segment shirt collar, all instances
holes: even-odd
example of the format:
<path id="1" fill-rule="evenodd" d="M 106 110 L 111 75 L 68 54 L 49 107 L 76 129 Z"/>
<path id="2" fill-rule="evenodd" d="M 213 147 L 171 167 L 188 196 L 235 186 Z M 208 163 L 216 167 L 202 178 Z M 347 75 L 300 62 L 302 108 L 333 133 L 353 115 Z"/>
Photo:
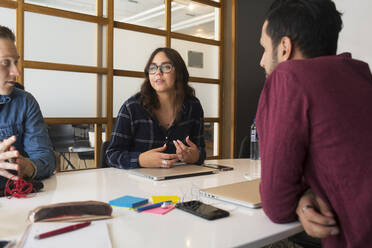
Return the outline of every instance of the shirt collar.
<path id="1" fill-rule="evenodd" d="M 338 55 L 338 56 L 342 57 L 346 59 L 351 59 L 352 57 L 351 53 L 347 52 L 345 52 Z"/>
<path id="2" fill-rule="evenodd" d="M 11 99 L 11 95 L 0 95 L 0 104 L 5 104 L 10 102 L 12 98 Z"/>

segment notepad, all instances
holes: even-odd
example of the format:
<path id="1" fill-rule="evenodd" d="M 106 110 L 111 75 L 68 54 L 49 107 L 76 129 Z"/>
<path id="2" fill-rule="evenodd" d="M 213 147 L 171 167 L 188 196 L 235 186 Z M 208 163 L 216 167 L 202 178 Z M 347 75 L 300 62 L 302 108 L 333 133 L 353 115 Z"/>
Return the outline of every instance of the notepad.
<path id="1" fill-rule="evenodd" d="M 27 229 L 22 239 L 17 247 L 26 248 L 48 248 L 52 247 L 55 248 L 78 247 L 100 248 L 103 247 L 112 248 L 107 223 L 103 221 L 94 221 L 87 227 L 43 239 L 34 239 L 35 235 L 67 226 L 71 225 L 71 223 L 61 222 L 39 222 L 31 224 Z"/>
<path id="2" fill-rule="evenodd" d="M 167 201 L 172 201 L 173 205 L 174 204 L 180 201 L 180 198 L 177 196 L 152 196 L 152 202 L 155 203 Z"/>
<path id="3" fill-rule="evenodd" d="M 128 195 L 126 195 L 109 201 L 109 204 L 116 207 L 137 208 L 136 207 L 146 204 L 147 202 L 148 204 L 148 199 L 146 198 L 141 198 Z"/>
<path id="4" fill-rule="evenodd" d="M 176 207 L 173 205 L 174 206 L 169 206 L 166 208 L 159 207 L 146 210 L 143 210 L 142 213 L 150 213 L 154 214 L 163 215 L 172 210 Z"/>

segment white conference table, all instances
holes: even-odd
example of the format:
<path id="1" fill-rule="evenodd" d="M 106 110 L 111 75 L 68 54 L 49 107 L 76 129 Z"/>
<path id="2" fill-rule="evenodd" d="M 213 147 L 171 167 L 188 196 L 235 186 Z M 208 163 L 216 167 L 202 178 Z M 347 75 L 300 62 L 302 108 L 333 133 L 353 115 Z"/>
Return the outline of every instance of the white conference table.
<path id="1" fill-rule="evenodd" d="M 145 213 L 138 213 L 130 210 L 114 208 L 112 219 L 107 220 L 111 240 L 113 247 L 217 247 L 261 247 L 275 242 L 302 231 L 303 229 L 299 222 L 287 224 L 275 224 L 271 222 L 261 209 L 251 209 L 208 198 L 199 197 L 199 189 L 248 180 L 244 176 L 245 172 L 253 178 L 258 176 L 259 172 L 258 162 L 247 159 L 227 159 L 225 160 L 210 160 L 205 163 L 233 166 L 235 170 L 222 172 L 217 174 L 160 181 L 155 181 L 129 174 L 124 170 L 110 168 L 58 173 L 54 176 L 44 181 L 44 190 L 32 198 L 22 199 L 14 199 L 0 198 L 0 239 L 19 238 L 29 223 L 26 219 L 29 212 L 37 206 L 60 202 L 73 201 L 96 200 L 107 202 L 112 199 L 125 195 L 130 195 L 148 198 L 154 195 L 177 195 L 184 200 L 199 199 L 204 202 L 231 212 L 229 217 L 213 221 L 209 221 L 182 211 L 175 209 L 164 215 L 156 215 Z"/>

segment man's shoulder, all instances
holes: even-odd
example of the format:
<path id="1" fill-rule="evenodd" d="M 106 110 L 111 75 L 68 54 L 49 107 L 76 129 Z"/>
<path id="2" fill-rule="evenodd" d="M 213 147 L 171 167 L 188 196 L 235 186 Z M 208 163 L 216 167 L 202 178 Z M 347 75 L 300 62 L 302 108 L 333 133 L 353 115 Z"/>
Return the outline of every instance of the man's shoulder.
<path id="1" fill-rule="evenodd" d="M 11 96 L 12 100 L 23 101 L 36 101 L 32 94 L 24 90 L 20 89 L 14 87 L 12 91 Z"/>
<path id="2" fill-rule="evenodd" d="M 328 71 L 333 68 L 339 68 L 343 66 L 347 67 L 352 65 L 364 67 L 368 68 L 368 64 L 362 61 L 355 59 L 353 59 L 351 53 L 343 53 L 338 55 L 322 56 L 312 58 L 304 59 L 294 59 L 288 60 L 277 65 L 273 72 L 300 74 L 303 75 L 309 74 L 313 74 L 314 72 L 319 73 Z"/>

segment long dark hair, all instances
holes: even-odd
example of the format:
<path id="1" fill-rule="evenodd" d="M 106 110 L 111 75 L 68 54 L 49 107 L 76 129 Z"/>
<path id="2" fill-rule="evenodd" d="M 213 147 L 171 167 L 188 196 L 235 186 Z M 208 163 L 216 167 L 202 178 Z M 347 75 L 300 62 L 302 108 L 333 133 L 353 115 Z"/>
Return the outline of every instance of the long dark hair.
<path id="1" fill-rule="evenodd" d="M 152 87 L 149 78 L 149 74 L 148 69 L 152 62 L 154 57 L 160 52 L 164 52 L 165 54 L 171 62 L 175 70 L 175 110 L 178 114 L 180 110 L 183 103 L 184 99 L 191 98 L 195 96 L 195 90 L 188 84 L 189 78 L 189 74 L 186 66 L 184 61 L 181 56 L 175 49 L 169 48 L 161 47 L 163 48 L 157 48 L 151 55 L 145 67 L 144 71 L 145 75 L 145 79 L 142 85 L 140 90 L 142 105 L 151 113 L 160 107 L 160 104 L 156 92 Z"/>

